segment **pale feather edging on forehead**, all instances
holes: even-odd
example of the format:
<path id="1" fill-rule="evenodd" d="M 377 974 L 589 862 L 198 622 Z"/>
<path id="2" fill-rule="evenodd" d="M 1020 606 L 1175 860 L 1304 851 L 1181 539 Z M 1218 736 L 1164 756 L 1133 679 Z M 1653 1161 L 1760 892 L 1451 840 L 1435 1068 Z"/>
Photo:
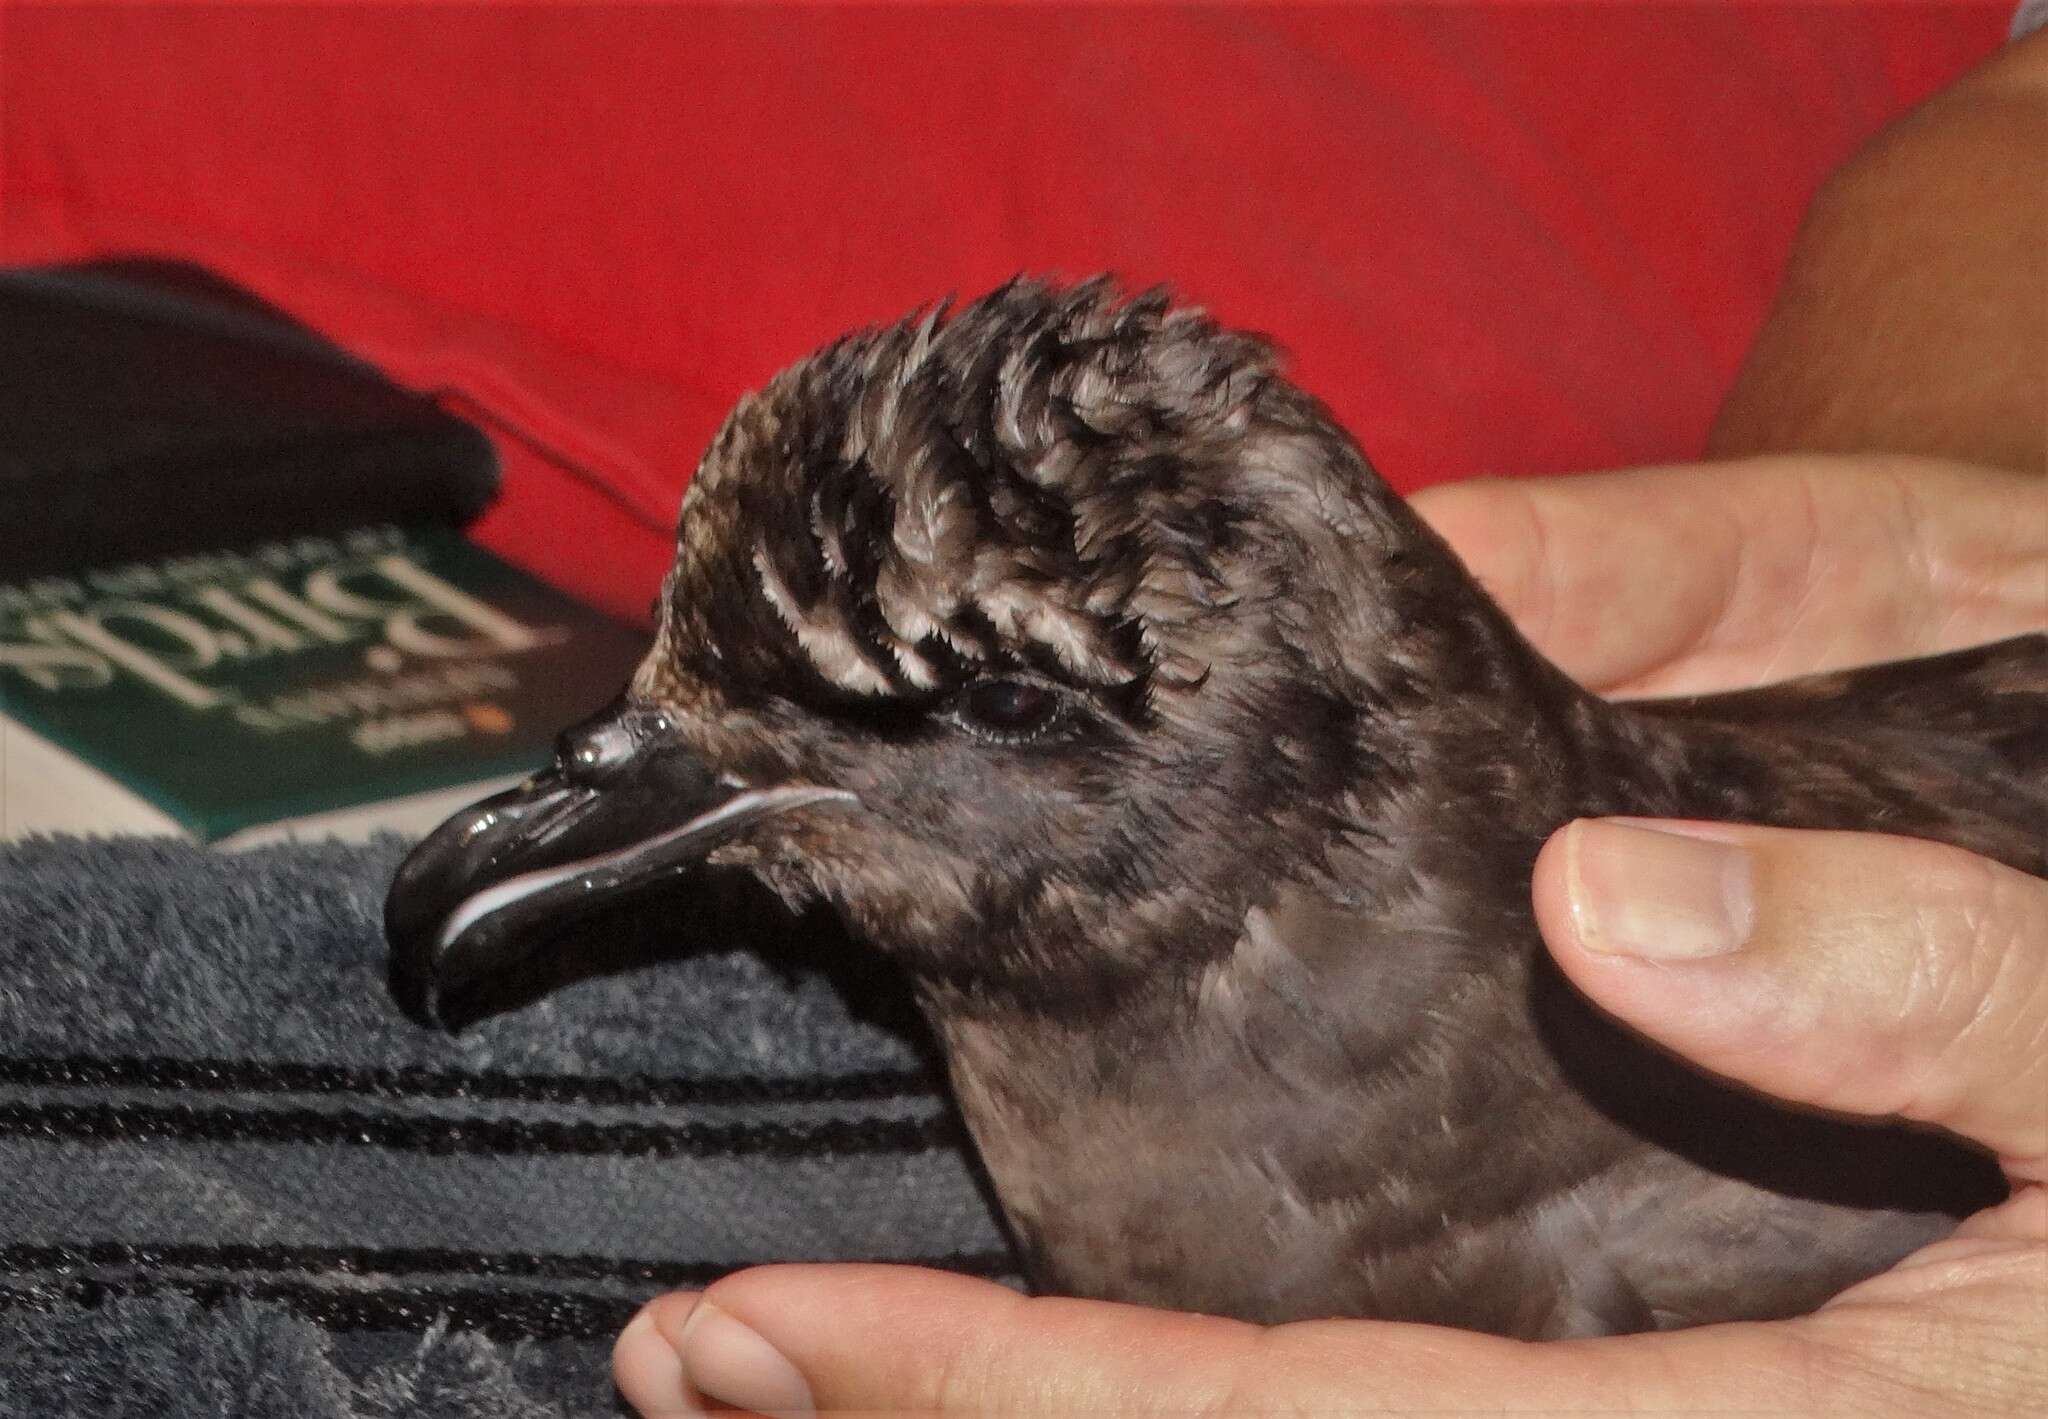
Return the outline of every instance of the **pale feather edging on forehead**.
<path id="1" fill-rule="evenodd" d="M 674 592 L 678 600 L 741 580 L 811 671 L 836 691 L 861 696 L 924 696 L 1013 665 L 1142 704 L 1154 686 L 1196 685 L 1208 668 L 1181 648 L 1179 630 L 1231 603 L 1217 559 L 1241 516 L 1230 456 L 1253 426 L 1256 401 L 1277 375 L 1278 356 L 1264 340 L 1222 329 L 1197 309 L 1174 309 L 1159 289 L 1127 300 L 1104 278 L 1064 290 L 1023 277 L 955 312 L 943 305 L 836 341 L 742 401 L 713 445 L 685 507 Z M 709 575 L 712 560 L 744 557 L 744 577 Z"/>

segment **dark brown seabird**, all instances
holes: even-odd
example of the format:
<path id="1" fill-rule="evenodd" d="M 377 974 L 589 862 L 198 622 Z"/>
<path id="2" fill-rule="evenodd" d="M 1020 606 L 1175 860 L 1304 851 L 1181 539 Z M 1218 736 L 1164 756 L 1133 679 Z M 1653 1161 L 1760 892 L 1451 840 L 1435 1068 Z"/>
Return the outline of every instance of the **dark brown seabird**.
<path id="1" fill-rule="evenodd" d="M 1150 294 L 1125 303 L 1102 281 L 1062 291 L 1020 279 L 969 307 L 843 338 L 742 401 L 710 448 L 685 501 L 656 644 L 615 709 L 566 737 L 555 768 L 443 825 L 403 865 L 387 908 L 397 988 L 415 1014 L 449 1019 L 479 985 L 540 947 L 563 912 L 613 889 L 694 872 L 751 871 L 793 905 L 822 900 L 907 972 L 946 1052 L 960 1104 L 1039 1288 L 1268 1320 L 1341 1314 L 1441 1322 L 1520 1336 L 1586 1335 L 1804 1312 L 2002 1195 L 1992 1162 L 1944 1136 L 1792 1111 L 1700 1075 L 1600 1016 L 1553 969 L 1532 920 L 1528 875 L 1544 838 L 1574 816 L 1627 814 L 1866 829 L 1938 839 L 2048 875 L 2048 635 L 1731 695 L 1615 705 L 1580 689 L 1534 651 L 1316 401 L 1284 380 L 1269 346 Z"/>

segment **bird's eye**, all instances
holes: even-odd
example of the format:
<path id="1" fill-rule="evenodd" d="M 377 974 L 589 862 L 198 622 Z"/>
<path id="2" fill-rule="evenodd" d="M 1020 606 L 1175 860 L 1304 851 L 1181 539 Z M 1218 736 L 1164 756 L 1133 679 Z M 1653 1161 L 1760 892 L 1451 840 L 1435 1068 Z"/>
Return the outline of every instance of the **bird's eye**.
<path id="1" fill-rule="evenodd" d="M 1050 727 L 1059 715 L 1062 703 L 1057 693 L 1043 686 L 1020 680 L 998 679 L 979 682 L 966 691 L 959 703 L 959 716 L 969 727 L 996 738 L 1012 741 L 1034 737 Z"/>

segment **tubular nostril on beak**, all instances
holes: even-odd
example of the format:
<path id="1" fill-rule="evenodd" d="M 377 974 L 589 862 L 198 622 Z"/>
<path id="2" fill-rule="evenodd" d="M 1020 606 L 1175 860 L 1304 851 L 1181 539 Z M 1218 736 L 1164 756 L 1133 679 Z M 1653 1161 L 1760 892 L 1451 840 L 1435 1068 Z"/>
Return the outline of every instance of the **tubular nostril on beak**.
<path id="1" fill-rule="evenodd" d="M 615 725 L 599 725 L 580 728 L 560 736 L 556 751 L 556 762 L 564 776 L 573 784 L 583 787 L 598 787 L 610 779 L 630 755 L 631 739 Z"/>
<path id="2" fill-rule="evenodd" d="M 666 736 L 674 729 L 670 717 L 662 710 L 618 702 L 590 720 L 564 731 L 556 742 L 555 767 L 572 786 L 595 789 L 608 785 L 653 742 Z"/>

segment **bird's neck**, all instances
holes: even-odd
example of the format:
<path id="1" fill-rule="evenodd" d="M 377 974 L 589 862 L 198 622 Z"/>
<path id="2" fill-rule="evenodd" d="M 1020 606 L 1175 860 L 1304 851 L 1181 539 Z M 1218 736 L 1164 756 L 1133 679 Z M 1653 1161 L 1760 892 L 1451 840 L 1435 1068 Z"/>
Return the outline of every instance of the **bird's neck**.
<path id="1" fill-rule="evenodd" d="M 1491 1178 L 1506 1147 L 1514 1186 L 1569 1186 L 1629 1145 L 1576 1101 L 1545 1043 L 1531 1001 L 1546 991 L 1527 883 L 1543 838 L 1574 815 L 1626 810 L 1628 759 L 1641 747 L 1638 726 L 1562 677 L 1500 621 L 1483 672 L 1453 677 L 1458 700 L 1389 702 L 1389 712 L 1416 718 L 1407 752 L 1377 760 L 1395 779 L 1361 782 L 1317 811 L 1326 839 L 1276 859 L 1240 843 L 1243 898 L 1147 922 L 1147 943 L 1125 948 L 1148 969 L 1077 973 L 1078 988 L 1042 977 L 1039 997 L 925 981 L 926 1006 L 948 1054 L 955 1090 L 1017 1234 L 1043 1279 L 1068 1292 L 1144 1296 L 1146 1238 L 1176 1246 L 1218 1210 L 1292 1225 L 1275 1177 L 1313 1180 L 1332 1157 L 1350 1157 L 1369 1183 L 1343 1200 L 1363 1229 L 1398 1233 L 1410 1223 L 1402 1196 L 1430 1196 L 1444 1175 Z M 1533 1139 L 1573 1123 L 1576 1149 L 1521 1149 L 1498 1126 L 1504 1117 Z M 1084 963 L 1107 926 L 1074 921 L 1073 960 Z M 1461 1191 L 1483 1223 L 1496 1201 L 1478 1181 Z M 1317 1232 L 1305 1222 L 1298 1265 L 1317 1266 Z M 1186 1278 L 1197 1259 L 1177 1254 L 1158 1266 Z M 1201 1304 L 1204 1291 L 1159 1293 L 1164 1304 Z M 1036 961 L 1059 956 L 1035 921 Z M 1219 1305 L 1244 1280 L 1217 1275 Z M 1384 1230 L 1363 1215 L 1384 1205 Z"/>
<path id="2" fill-rule="evenodd" d="M 1366 956 L 1388 939 L 1414 939 L 1398 966 L 1411 979 L 1517 972 L 1535 939 L 1528 899 L 1529 872 L 1545 838 L 1574 816 L 1632 811 L 1640 758 L 1658 756 L 1664 782 L 1679 739 L 1584 690 L 1539 655 L 1461 570 L 1433 593 L 1438 634 L 1458 649 L 1443 675 L 1394 677 L 1358 692 L 1377 707 L 1358 732 L 1375 738 L 1354 778 L 1310 802 L 1296 801 L 1174 849 L 1178 874 L 1210 890 L 1161 887 L 1134 901 L 1111 900 L 1101 921 L 1074 915 L 1075 894 L 1033 894 L 1030 909 L 994 912 L 978 922 L 977 952 L 955 977 L 938 958 L 911 963 L 929 1016 L 964 1039 L 1028 1034 L 1091 1083 L 1116 1088 L 1119 1074 L 1141 1064 L 1127 1042 L 1183 1035 L 1210 993 L 1271 964 L 1247 960 L 1245 946 L 1260 922 L 1301 916 L 1310 902 L 1329 906 L 1316 931 L 1355 938 Z"/>

